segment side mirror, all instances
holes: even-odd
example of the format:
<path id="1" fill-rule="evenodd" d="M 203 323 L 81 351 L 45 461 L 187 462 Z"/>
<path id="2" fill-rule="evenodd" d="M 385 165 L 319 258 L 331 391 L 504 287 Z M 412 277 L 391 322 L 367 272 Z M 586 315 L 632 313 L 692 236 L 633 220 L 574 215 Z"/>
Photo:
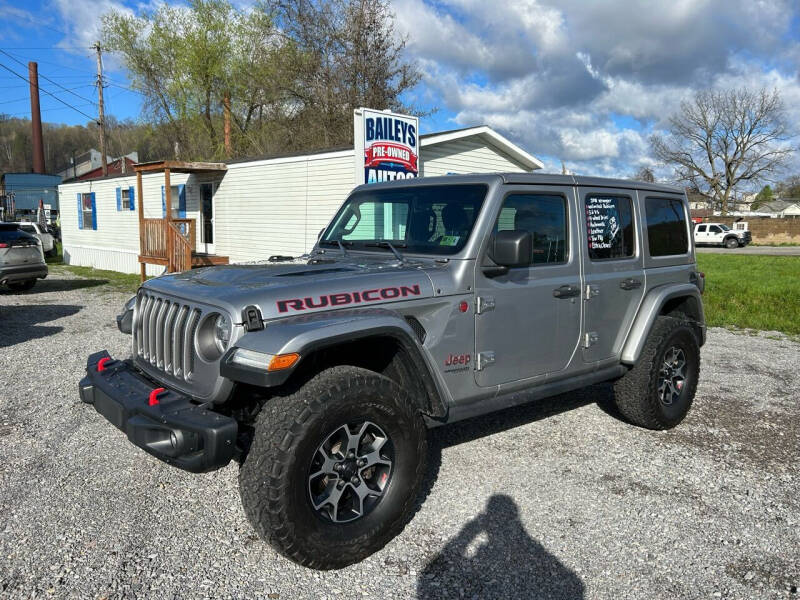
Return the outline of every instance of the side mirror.
<path id="1" fill-rule="evenodd" d="M 527 266 L 531 263 L 532 249 L 532 237 L 530 232 L 522 230 L 507 230 L 496 233 L 490 241 L 489 256 L 499 267 L 488 267 L 491 272 L 483 271 L 488 275 L 495 275 L 507 272 L 509 268 Z"/>

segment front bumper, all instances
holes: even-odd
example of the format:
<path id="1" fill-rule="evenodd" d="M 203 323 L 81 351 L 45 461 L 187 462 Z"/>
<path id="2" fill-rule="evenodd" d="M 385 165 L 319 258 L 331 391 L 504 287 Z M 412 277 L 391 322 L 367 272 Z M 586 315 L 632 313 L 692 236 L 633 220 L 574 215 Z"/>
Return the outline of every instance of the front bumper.
<path id="1" fill-rule="evenodd" d="M 154 389 L 161 386 L 143 376 L 127 361 L 106 361 L 102 371 L 98 371 L 98 363 L 104 358 L 111 358 L 106 350 L 92 354 L 88 359 L 86 376 L 79 382 L 79 391 L 82 402 L 94 405 L 96 410 L 115 426 L 127 434 L 129 441 L 162 461 L 191 472 L 211 471 L 227 465 L 234 456 L 238 427 L 234 419 L 214 412 L 192 402 L 190 398 L 170 389 L 158 395 L 156 404 L 150 405 L 149 399 Z"/>
<path id="2" fill-rule="evenodd" d="M 0 266 L 0 284 L 17 282 L 35 279 L 43 279 L 47 277 L 48 273 L 48 266 L 44 263 L 29 263 L 27 264 L 8 266 Z"/>

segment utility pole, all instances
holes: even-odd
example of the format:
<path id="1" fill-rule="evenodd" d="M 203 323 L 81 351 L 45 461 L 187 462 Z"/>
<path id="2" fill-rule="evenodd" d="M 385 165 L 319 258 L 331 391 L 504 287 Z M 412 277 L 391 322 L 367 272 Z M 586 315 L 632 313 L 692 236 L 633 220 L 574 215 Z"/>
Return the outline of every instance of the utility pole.
<path id="1" fill-rule="evenodd" d="M 41 174 L 45 173 L 40 105 L 38 79 L 38 66 L 36 62 L 28 62 L 29 74 L 31 111 L 33 157 L 33 172 Z"/>
<path id="2" fill-rule="evenodd" d="M 106 150 L 105 129 L 103 90 L 103 81 L 102 66 L 101 47 L 99 41 L 95 43 L 94 48 L 96 50 L 97 64 L 97 77 L 98 99 L 98 119 L 100 147 L 102 170 L 103 176 L 108 176 L 108 170 Z"/>

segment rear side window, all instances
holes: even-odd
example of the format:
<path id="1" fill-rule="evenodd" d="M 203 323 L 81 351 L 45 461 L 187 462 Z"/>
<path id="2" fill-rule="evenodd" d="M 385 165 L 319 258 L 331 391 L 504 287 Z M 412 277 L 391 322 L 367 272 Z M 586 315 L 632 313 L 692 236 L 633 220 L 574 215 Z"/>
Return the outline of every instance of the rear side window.
<path id="1" fill-rule="evenodd" d="M 531 264 L 536 265 L 558 264 L 566 262 L 567 254 L 566 199 L 561 195 L 511 194 L 505 199 L 495 227 L 495 232 L 507 230 L 521 230 L 530 232 L 532 237 L 532 251 Z"/>
<path id="2" fill-rule="evenodd" d="M 688 250 L 688 241 L 685 210 L 681 200 L 669 198 L 654 198 L 648 197 L 645 202 L 646 218 L 648 231 L 649 249 L 650 255 L 655 257 L 685 254 Z"/>
<path id="3" fill-rule="evenodd" d="M 601 260 L 618 259 L 632 257 L 635 252 L 634 228 L 632 214 L 632 200 L 626 196 L 588 195 L 585 200 L 588 253 L 591 260 Z"/>
<path id="4" fill-rule="evenodd" d="M 706 232 L 707 226 L 705 225 L 699 225 L 697 229 L 698 232 Z"/>
<path id="5" fill-rule="evenodd" d="M 10 243 L 10 242 L 22 239 L 27 240 L 32 240 L 37 238 L 23 231 L 15 226 L 0 226 L 0 242 Z"/>

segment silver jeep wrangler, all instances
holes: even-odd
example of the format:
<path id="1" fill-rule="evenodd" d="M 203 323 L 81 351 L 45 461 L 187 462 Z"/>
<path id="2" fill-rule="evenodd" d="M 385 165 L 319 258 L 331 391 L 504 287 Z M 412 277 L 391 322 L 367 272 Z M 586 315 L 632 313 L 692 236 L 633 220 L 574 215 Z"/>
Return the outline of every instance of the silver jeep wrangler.
<path id="1" fill-rule="evenodd" d="M 208 471 L 238 460 L 241 497 L 246 514 L 256 531 L 279 551 L 298 563 L 320 569 L 340 568 L 366 558 L 398 534 L 412 515 L 426 466 L 426 429 L 602 382 L 612 382 L 618 411 L 631 423 L 653 429 L 673 428 L 686 416 L 695 395 L 706 332 L 702 301 L 703 275 L 697 271 L 687 201 L 682 190 L 660 185 L 585 177 L 526 174 L 497 174 L 416 179 L 356 188 L 321 235 L 313 251 L 297 260 L 276 257 L 272 264 L 219 266 L 147 280 L 117 320 L 121 330 L 132 334 L 132 358 L 116 361 L 104 351 L 91 355 L 79 386 L 81 398 L 125 433 L 131 442 L 159 459 L 192 472 Z"/>

